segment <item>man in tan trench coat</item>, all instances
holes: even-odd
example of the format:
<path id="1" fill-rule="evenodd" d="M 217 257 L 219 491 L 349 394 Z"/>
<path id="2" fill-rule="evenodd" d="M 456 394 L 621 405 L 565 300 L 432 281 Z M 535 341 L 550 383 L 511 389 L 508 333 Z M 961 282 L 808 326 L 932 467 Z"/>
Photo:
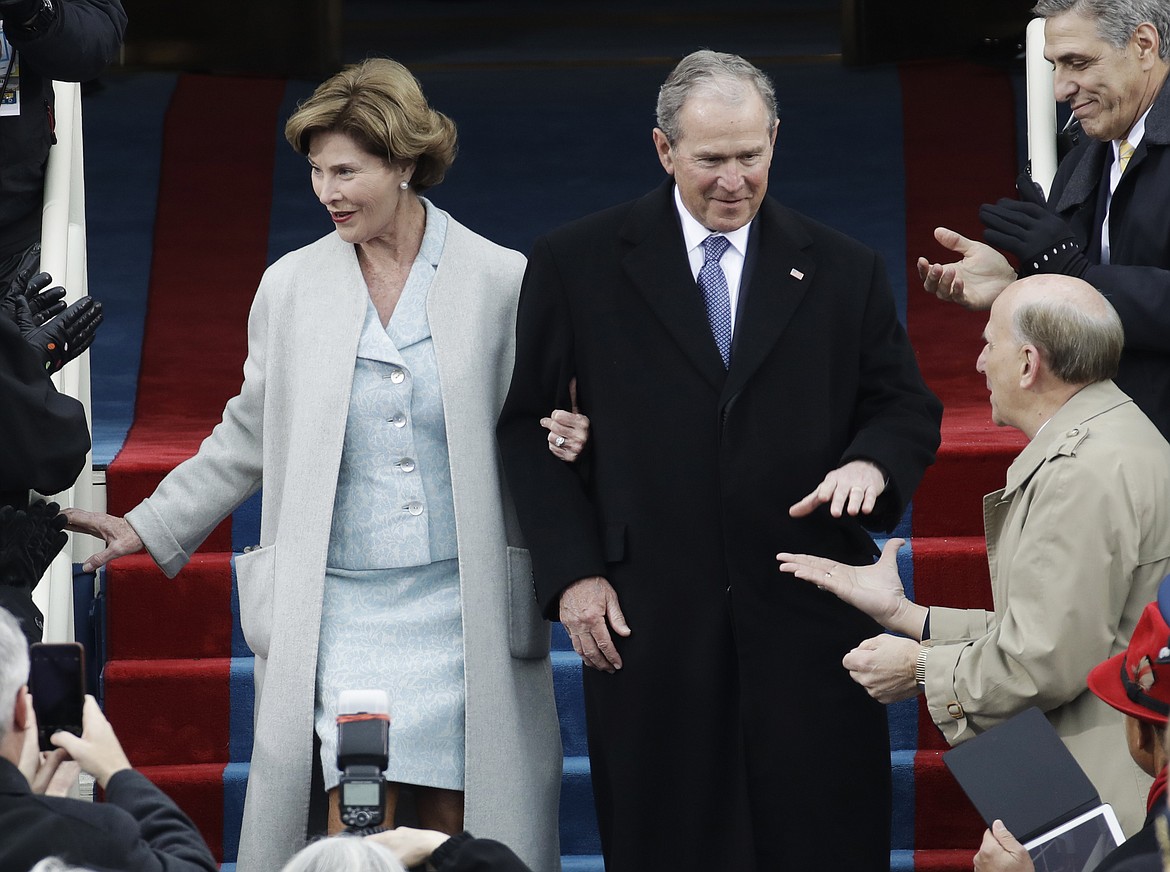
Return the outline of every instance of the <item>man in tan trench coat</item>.
<path id="1" fill-rule="evenodd" d="M 843 659 L 843 665 L 876 699 L 887 703 L 924 693 L 931 718 L 951 744 L 957 744 L 1033 705 L 1043 709 L 1106 802 L 1112 803 L 1128 835 L 1141 827 L 1149 779 L 1130 760 L 1122 742 L 1123 716 L 1087 691 L 1084 677 L 1095 664 L 1124 650 L 1144 606 L 1155 597 L 1159 581 L 1170 571 L 1170 447 L 1146 416 L 1112 381 L 1124 341 L 1120 320 L 1108 301 L 1088 284 L 1072 277 L 1039 275 L 1012 283 L 993 304 L 976 369 L 986 376 L 994 422 L 1021 430 L 1031 440 L 1008 470 L 1006 487 L 984 498 L 985 529 L 995 611 L 920 606 L 906 598 L 897 572 L 896 553 L 903 540 L 891 539 L 877 565 L 856 568 L 809 555 L 779 554 L 780 569 L 812 582 L 857 607 L 906 639 L 884 634 L 865 641 Z"/>

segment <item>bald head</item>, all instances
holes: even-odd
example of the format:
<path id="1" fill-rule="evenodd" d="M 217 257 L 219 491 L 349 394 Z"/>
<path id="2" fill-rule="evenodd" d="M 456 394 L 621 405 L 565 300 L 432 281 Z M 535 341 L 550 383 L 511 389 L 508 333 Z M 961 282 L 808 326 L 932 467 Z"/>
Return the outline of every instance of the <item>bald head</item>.
<path id="1" fill-rule="evenodd" d="M 1118 315 L 1107 299 L 1088 283 L 1078 278 L 1060 275 L 1036 275 L 1011 283 L 997 299 L 992 308 L 1003 307 L 1002 316 L 1010 323 L 1017 342 L 1036 346 L 1052 376 L 1069 385 L 1082 386 L 1112 378 L 1116 373 L 1124 341 L 1123 329 Z"/>

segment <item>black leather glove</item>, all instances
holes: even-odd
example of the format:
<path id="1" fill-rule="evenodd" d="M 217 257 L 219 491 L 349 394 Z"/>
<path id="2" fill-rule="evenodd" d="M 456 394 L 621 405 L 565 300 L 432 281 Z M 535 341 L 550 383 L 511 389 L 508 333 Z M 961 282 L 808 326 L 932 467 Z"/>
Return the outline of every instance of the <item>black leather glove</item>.
<path id="1" fill-rule="evenodd" d="M 34 329 L 25 335 L 25 339 L 40 356 L 46 371 L 52 373 L 59 371 L 64 365 L 77 357 L 90 346 L 103 319 L 102 303 L 87 296 L 69 306 L 65 311 L 45 324 Z"/>
<path id="2" fill-rule="evenodd" d="M 34 327 L 41 325 L 65 309 L 65 289 L 59 286 L 48 288 L 52 281 L 48 273 L 38 272 L 41 249 L 38 242 L 25 251 L 11 281 L 0 297 L 0 312 L 16 323 L 24 336 Z"/>
<path id="3" fill-rule="evenodd" d="M 0 303 L 0 309 L 15 322 L 22 335 L 26 336 L 35 328 L 43 324 L 65 310 L 66 306 L 64 299 L 66 291 L 62 286 L 47 287 L 52 281 L 50 274 L 42 272 L 31 278 L 27 283 L 23 292 L 11 295 Z"/>
<path id="4" fill-rule="evenodd" d="M 1081 277 L 1090 265 L 1072 230 L 1066 222 L 1047 208 L 1043 194 L 1039 187 L 1025 173 L 1016 181 L 1021 200 L 1001 199 L 994 205 L 983 204 L 978 215 L 985 226 L 984 240 L 996 248 L 1016 255 L 1020 263 L 1019 275 L 1023 277 L 1039 273 L 1055 273 Z"/>
<path id="5" fill-rule="evenodd" d="M 52 561 L 67 543 L 68 537 L 64 531 L 65 519 L 56 503 L 37 501 L 26 510 L 19 510 L 7 505 L 0 507 L 0 585 L 25 588 L 33 590 Z"/>

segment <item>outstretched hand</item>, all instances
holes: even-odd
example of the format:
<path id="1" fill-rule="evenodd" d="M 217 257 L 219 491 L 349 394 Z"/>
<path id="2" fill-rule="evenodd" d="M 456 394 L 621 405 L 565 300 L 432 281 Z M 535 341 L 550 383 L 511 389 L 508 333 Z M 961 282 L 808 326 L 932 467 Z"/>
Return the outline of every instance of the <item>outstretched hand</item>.
<path id="1" fill-rule="evenodd" d="M 145 545 L 135 530 L 125 518 L 73 508 L 65 508 L 62 513 L 66 519 L 66 529 L 74 532 L 83 533 L 102 539 L 106 544 L 106 548 L 87 558 L 82 567 L 84 572 L 91 572 L 116 558 L 142 550 Z"/>
<path id="2" fill-rule="evenodd" d="M 887 486 L 886 476 L 873 462 L 858 459 L 851 461 L 828 473 L 819 485 L 809 494 L 788 509 L 791 517 L 805 517 L 824 504 L 829 504 L 831 516 L 839 519 L 844 513 L 852 516 L 871 514 L 878 499 Z"/>
<path id="3" fill-rule="evenodd" d="M 942 300 L 956 303 L 970 310 L 987 311 L 1001 292 L 1018 277 L 1009 262 L 1000 252 L 988 245 L 968 238 L 949 228 L 939 227 L 934 230 L 935 239 L 945 248 L 960 255 L 960 260 L 949 264 L 933 263 L 920 256 L 917 261 L 917 268 L 925 290 Z"/>
<path id="4" fill-rule="evenodd" d="M 874 565 L 852 566 L 821 557 L 783 552 L 776 555 L 780 571 L 812 583 L 829 592 L 868 615 L 885 628 L 920 640 L 927 610 L 906 597 L 897 567 L 897 553 L 906 540 L 893 537 L 884 545 L 880 559 Z"/>

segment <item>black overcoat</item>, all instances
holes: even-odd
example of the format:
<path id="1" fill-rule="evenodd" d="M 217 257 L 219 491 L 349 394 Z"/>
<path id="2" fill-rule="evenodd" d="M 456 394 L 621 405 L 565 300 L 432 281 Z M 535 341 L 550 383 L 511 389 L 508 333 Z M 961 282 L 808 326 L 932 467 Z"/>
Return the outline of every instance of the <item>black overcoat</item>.
<path id="1" fill-rule="evenodd" d="M 709 328 L 701 294 L 690 272 L 670 182 L 640 199 L 580 220 L 537 240 L 520 294 L 514 379 L 499 424 L 502 457 L 533 559 L 537 595 L 548 618 L 556 618 L 560 591 L 575 579 L 600 574 L 614 585 L 633 635 L 617 642 L 625 667 L 614 676 L 586 669 L 585 688 L 593 781 L 608 872 L 654 869 L 877 869 L 889 866 L 889 750 L 884 713 L 840 666 L 843 654 L 881 628 L 839 600 L 777 571 L 776 552 L 789 549 L 865 564 L 877 549 L 857 521 L 832 519 L 824 508 L 807 519 L 790 519 L 787 508 L 814 489 L 827 472 L 856 457 L 874 460 L 890 475 L 871 524 L 893 528 L 938 446 L 941 405 L 924 385 L 876 252 L 767 199 L 751 229 L 729 372 L 725 371 Z M 539 419 L 552 407 L 568 408 L 567 382 L 576 375 L 580 406 L 593 423 L 585 462 L 570 466 L 551 456 Z M 853 821 L 845 839 L 839 821 Z"/>

